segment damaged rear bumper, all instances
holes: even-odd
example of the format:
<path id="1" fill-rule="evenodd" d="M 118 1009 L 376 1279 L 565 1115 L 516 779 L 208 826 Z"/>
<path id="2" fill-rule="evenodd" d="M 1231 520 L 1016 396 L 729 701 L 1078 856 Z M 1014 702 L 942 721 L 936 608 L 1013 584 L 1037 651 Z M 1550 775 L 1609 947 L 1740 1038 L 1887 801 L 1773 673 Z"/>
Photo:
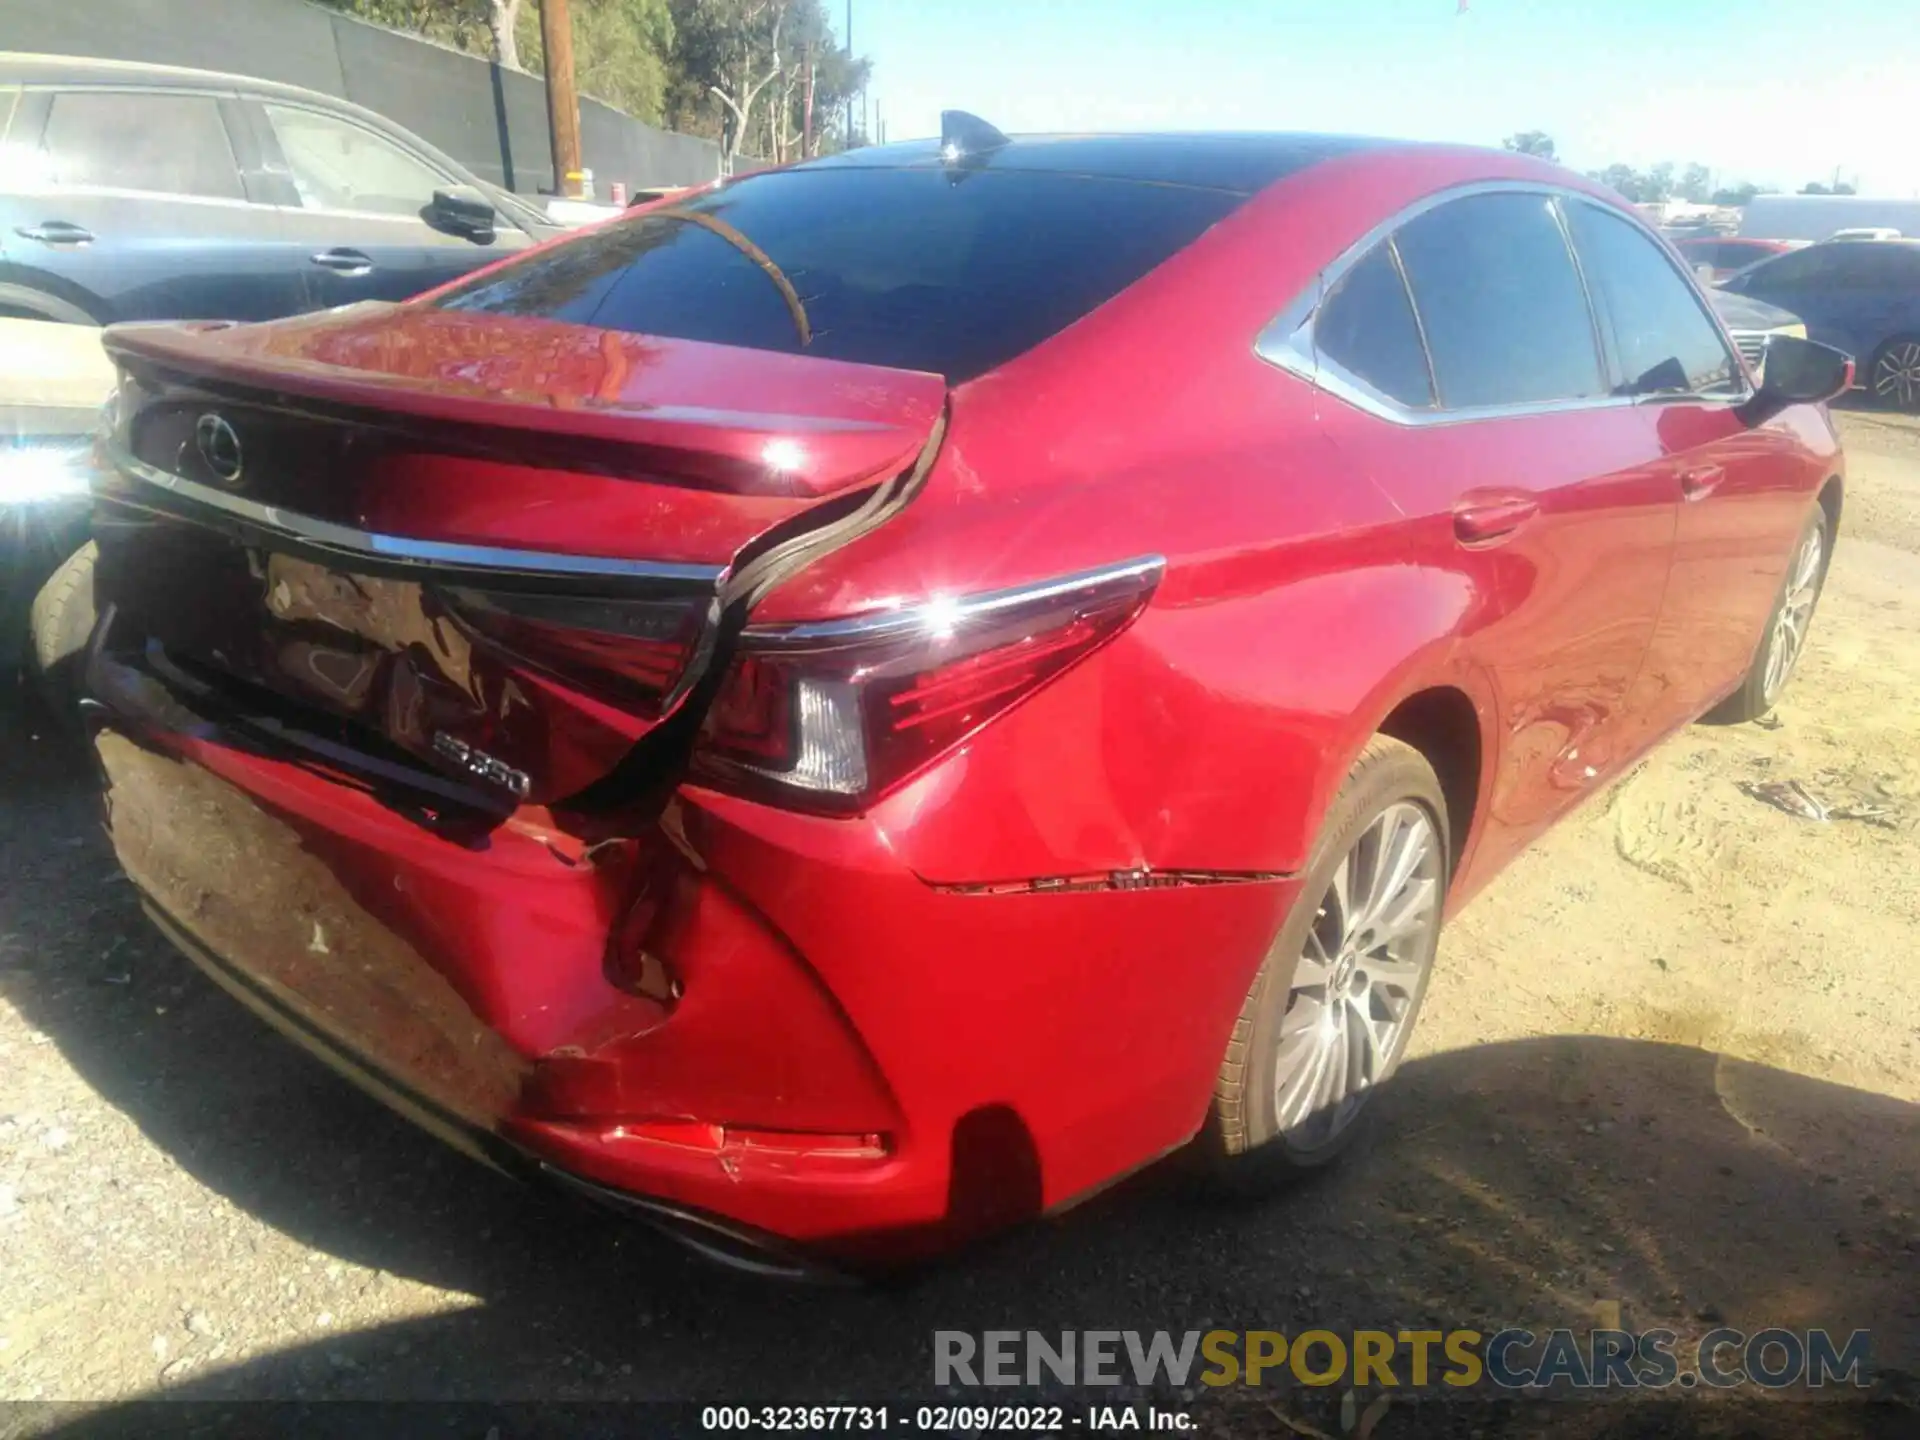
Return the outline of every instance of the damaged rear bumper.
<path id="1" fill-rule="evenodd" d="M 400 792 L 185 709 L 155 681 L 96 653 L 93 730 L 115 848 L 162 929 L 222 986 L 396 1110 L 458 1148 L 504 1170 L 559 1178 L 728 1262 L 783 1275 L 914 1258 L 1068 1203 L 1185 1142 L 1199 1126 L 1234 1013 L 1293 889 L 1286 879 L 1002 891 L 931 886 L 900 862 L 895 837 L 871 820 L 798 816 L 687 786 L 635 834 L 582 849 L 524 814 L 467 829 Z"/>

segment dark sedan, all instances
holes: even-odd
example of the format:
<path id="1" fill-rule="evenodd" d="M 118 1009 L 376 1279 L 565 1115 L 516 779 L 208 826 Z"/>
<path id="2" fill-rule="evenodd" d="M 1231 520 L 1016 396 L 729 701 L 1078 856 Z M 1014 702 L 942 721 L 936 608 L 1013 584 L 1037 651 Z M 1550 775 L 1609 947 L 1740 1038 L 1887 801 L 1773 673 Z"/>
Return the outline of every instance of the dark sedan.
<path id="1" fill-rule="evenodd" d="M 1730 278 L 1722 287 L 1728 292 L 1785 309 L 1805 321 L 1807 337 L 1843 350 L 1857 357 L 1859 381 L 1879 403 L 1908 412 L 1920 411 L 1920 240 L 1826 241 L 1764 261 Z"/>
<path id="2" fill-rule="evenodd" d="M 127 320 L 217 318 L 262 320 L 364 300 L 400 300 L 508 255 L 555 231 L 532 207 L 490 186 L 409 132 L 358 106 L 295 87 L 203 71 L 86 59 L 0 53 L 0 315 L 96 324 Z"/>

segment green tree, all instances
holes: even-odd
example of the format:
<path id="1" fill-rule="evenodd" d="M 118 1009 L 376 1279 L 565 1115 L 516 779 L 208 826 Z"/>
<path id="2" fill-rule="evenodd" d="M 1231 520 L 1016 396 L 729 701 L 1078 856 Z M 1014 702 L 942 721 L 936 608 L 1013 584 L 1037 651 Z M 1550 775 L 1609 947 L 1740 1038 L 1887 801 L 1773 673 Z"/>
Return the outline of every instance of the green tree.
<path id="1" fill-rule="evenodd" d="M 676 129 L 720 138 L 730 154 L 753 153 L 775 160 L 798 158 L 803 147 L 816 154 L 845 143 L 846 100 L 866 85 L 870 62 L 848 56 L 835 40 L 823 0 L 670 0 L 675 35 L 667 102 L 667 119 Z M 806 123 L 806 86 L 810 70 L 813 84 L 813 127 L 810 147 L 802 144 Z"/>
<path id="2" fill-rule="evenodd" d="M 1609 187 L 1631 202 L 1640 202 L 1647 199 L 1645 178 L 1630 166 L 1616 162 L 1602 170 L 1589 172 L 1589 178 Z"/>
<path id="3" fill-rule="evenodd" d="M 669 59 L 673 49 L 673 27 L 669 0 L 575 0 L 570 9 L 573 24 L 576 87 L 581 91 L 652 124 L 661 120 L 669 82 Z M 538 0 L 324 0 L 327 4 L 357 17 L 540 73 L 543 61 Z"/>
<path id="4" fill-rule="evenodd" d="M 1731 187 L 1724 187 L 1713 192 L 1710 199 L 1714 205 L 1739 207 L 1746 205 L 1757 195 L 1763 192 L 1763 187 L 1749 182 Z"/>
<path id="5" fill-rule="evenodd" d="M 1696 163 L 1689 163 L 1683 172 L 1675 190 L 1679 198 L 1695 203 L 1708 203 L 1711 192 L 1711 173 L 1706 166 Z"/>
<path id="6" fill-rule="evenodd" d="M 1555 143 L 1550 135 L 1543 131 L 1534 130 L 1514 133 L 1502 142 L 1503 148 L 1511 152 L 1534 156 L 1550 161 L 1558 161 Z"/>
<path id="7" fill-rule="evenodd" d="M 671 78 L 671 57 L 674 46 L 674 22 L 669 0 L 574 0 L 570 7 L 577 89 L 647 123 L 663 124 Z M 543 74 L 544 60 L 537 3 L 527 3 L 519 17 L 516 41 L 530 71 Z"/>

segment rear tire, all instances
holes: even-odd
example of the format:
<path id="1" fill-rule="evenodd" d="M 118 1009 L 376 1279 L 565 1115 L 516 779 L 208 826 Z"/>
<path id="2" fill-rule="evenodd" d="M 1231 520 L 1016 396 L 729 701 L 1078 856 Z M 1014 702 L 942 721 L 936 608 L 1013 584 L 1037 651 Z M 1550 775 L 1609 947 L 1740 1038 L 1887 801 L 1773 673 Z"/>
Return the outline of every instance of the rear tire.
<path id="1" fill-rule="evenodd" d="M 1866 388 L 1875 404 L 1904 413 L 1920 413 L 1920 335 L 1899 335 L 1889 340 L 1876 351 L 1865 379 Z"/>
<path id="2" fill-rule="evenodd" d="M 97 549 L 90 541 L 65 561 L 43 585 L 31 605 L 29 662 L 33 680 L 56 719 L 64 724 L 76 724 L 87 648 L 95 624 L 94 577 Z"/>
<path id="3" fill-rule="evenodd" d="M 1391 737 L 1375 736 L 1358 757 L 1329 810 L 1295 904 L 1272 944 L 1236 1020 L 1198 1149 L 1220 1188 L 1239 1193 L 1273 1191 L 1327 1166 L 1351 1145 L 1380 1085 L 1390 1079 L 1404 1053 L 1432 974 L 1452 854 L 1444 795 L 1433 769 L 1416 749 Z"/>
<path id="4" fill-rule="evenodd" d="M 1769 712 L 1781 697 L 1803 653 L 1830 559 L 1831 540 L 1825 507 L 1816 505 L 1793 551 L 1754 660 L 1739 688 L 1704 717 L 1709 724 L 1734 724 L 1755 720 Z"/>

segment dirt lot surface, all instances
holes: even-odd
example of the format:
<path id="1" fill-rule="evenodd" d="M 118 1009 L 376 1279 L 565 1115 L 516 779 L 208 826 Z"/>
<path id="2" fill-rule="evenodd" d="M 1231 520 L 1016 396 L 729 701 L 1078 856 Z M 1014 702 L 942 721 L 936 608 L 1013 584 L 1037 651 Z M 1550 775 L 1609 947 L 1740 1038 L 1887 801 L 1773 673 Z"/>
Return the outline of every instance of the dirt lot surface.
<path id="1" fill-rule="evenodd" d="M 1197 1205 L 1174 1179 L 1156 1174 L 897 1289 L 779 1289 L 709 1269 L 643 1232 L 497 1179 L 411 1130 L 261 1026 L 168 949 L 142 920 L 97 831 L 88 778 L 9 708 L 0 729 L 0 1398 L 101 1404 L 160 1394 L 185 1398 L 873 1400 L 930 1394 L 933 1329 L 1585 1327 L 1615 1301 L 1628 1328 L 1869 1328 L 1884 1410 L 1876 1434 L 1920 1430 L 1920 622 L 1920 425 L 1849 413 L 1851 479 L 1843 536 L 1806 662 L 1772 727 L 1692 728 L 1559 828 L 1481 896 L 1448 933 L 1426 1020 L 1374 1132 L 1336 1175 L 1282 1200 L 1240 1207 Z M 1215 1429 L 1279 1437 L 1339 1426 L 1312 1398 L 1284 1390 L 1259 1397 L 1172 1396 Z M 1720 1404 L 1727 1433 L 1850 1433 L 1864 1415 L 1773 1405 L 1763 1425 Z M 1786 778 L 1863 818 L 1814 823 L 1760 803 L 1742 785 Z M 1620 1406 L 1556 1407 L 1555 1434 L 1619 1433 Z M 1436 1415 L 1396 1407 L 1378 1423 L 1378 1437 L 1455 1432 Z M 101 1423 L 84 1409 L 10 1411 L 0 1428 Z M 1683 1413 L 1686 1429 L 1723 1427 L 1698 1399 Z M 1508 1434 L 1513 1416 L 1487 1411 L 1473 1426 Z M 1681 1429 L 1671 1415 L 1632 1434 Z"/>

